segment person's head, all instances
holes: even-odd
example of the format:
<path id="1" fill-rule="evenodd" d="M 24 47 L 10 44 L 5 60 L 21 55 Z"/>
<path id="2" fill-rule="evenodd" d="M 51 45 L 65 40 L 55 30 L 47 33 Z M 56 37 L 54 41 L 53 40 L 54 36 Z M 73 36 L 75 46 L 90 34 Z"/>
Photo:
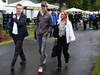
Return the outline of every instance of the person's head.
<path id="1" fill-rule="evenodd" d="M 75 14 L 78 14 L 76 11 Z"/>
<path id="2" fill-rule="evenodd" d="M 60 9 L 60 12 L 66 11 L 65 10 L 63 7 Z"/>
<path id="3" fill-rule="evenodd" d="M 67 20 L 68 15 L 66 11 L 62 11 L 61 14 L 61 20 Z"/>
<path id="4" fill-rule="evenodd" d="M 51 15 L 54 16 L 56 15 L 55 11 L 52 11 Z"/>
<path id="5" fill-rule="evenodd" d="M 44 12 L 48 11 L 47 10 L 47 6 L 48 8 L 47 4 L 49 4 L 45 1 L 44 0 L 41 4 L 41 10 Z"/>
<path id="6" fill-rule="evenodd" d="M 16 14 L 20 15 L 23 11 L 23 6 L 21 4 L 17 4 L 16 7 Z"/>

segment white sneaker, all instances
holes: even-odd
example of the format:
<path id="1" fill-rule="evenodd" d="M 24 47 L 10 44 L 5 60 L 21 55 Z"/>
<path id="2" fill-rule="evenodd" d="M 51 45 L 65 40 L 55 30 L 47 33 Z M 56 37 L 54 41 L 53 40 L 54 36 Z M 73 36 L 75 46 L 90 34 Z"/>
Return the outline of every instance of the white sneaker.
<path id="1" fill-rule="evenodd" d="M 39 67 L 38 70 L 38 72 L 43 72 L 43 67 Z"/>
<path id="2" fill-rule="evenodd" d="M 46 57 L 43 61 L 43 64 L 46 64 Z"/>

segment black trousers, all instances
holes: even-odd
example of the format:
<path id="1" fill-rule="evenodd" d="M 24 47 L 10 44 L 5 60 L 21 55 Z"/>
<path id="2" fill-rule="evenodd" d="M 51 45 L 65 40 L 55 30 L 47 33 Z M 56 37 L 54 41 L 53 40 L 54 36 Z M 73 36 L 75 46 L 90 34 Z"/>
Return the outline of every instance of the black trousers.
<path id="1" fill-rule="evenodd" d="M 86 30 L 87 28 L 87 22 L 85 21 L 83 21 L 83 29 Z"/>
<path id="2" fill-rule="evenodd" d="M 94 29 L 98 30 L 99 29 L 98 26 L 97 21 L 95 19 L 93 22 Z"/>
<path id="3" fill-rule="evenodd" d="M 61 67 L 62 66 L 61 61 L 61 57 L 62 51 L 65 59 L 65 63 L 68 63 L 69 59 L 69 57 L 70 57 L 68 52 L 69 42 L 67 45 L 66 40 L 66 36 L 61 36 L 63 37 L 58 37 L 57 42 L 59 48 L 58 49 L 58 53 L 57 51 L 58 55 L 57 57 L 58 63 L 58 67 Z"/>
<path id="4" fill-rule="evenodd" d="M 25 56 L 23 50 L 23 46 L 22 48 L 23 44 L 23 42 L 24 38 L 22 38 L 20 39 L 15 36 L 12 37 L 15 45 L 15 49 L 14 56 L 12 61 L 11 66 L 14 66 L 18 57 L 19 55 L 21 59 L 23 61 L 27 60 L 25 58 Z"/>
<path id="5" fill-rule="evenodd" d="M 77 31 L 78 29 L 78 21 L 74 21 L 74 27 Z"/>

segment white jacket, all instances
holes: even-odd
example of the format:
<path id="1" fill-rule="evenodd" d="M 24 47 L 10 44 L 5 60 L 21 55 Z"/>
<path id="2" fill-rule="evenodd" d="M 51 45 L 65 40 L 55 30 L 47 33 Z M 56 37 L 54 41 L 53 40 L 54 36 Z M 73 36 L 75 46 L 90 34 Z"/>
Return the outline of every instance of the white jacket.
<path id="1" fill-rule="evenodd" d="M 67 19 L 67 24 L 65 25 L 66 31 L 66 35 L 67 43 L 71 43 L 69 42 L 74 41 L 76 40 L 73 30 L 71 22 Z"/>

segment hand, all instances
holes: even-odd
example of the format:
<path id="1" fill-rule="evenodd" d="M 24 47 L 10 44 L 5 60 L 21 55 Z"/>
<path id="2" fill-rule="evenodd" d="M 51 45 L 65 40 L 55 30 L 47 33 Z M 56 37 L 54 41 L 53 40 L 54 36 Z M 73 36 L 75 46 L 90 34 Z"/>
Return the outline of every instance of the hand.
<path id="1" fill-rule="evenodd" d="M 13 19 L 17 18 L 16 17 L 16 15 L 13 15 Z"/>
<path id="2" fill-rule="evenodd" d="M 70 43 L 75 42 L 75 40 L 71 41 L 70 42 Z"/>
<path id="3" fill-rule="evenodd" d="M 43 36 L 47 36 L 48 32 L 45 32 Z"/>

